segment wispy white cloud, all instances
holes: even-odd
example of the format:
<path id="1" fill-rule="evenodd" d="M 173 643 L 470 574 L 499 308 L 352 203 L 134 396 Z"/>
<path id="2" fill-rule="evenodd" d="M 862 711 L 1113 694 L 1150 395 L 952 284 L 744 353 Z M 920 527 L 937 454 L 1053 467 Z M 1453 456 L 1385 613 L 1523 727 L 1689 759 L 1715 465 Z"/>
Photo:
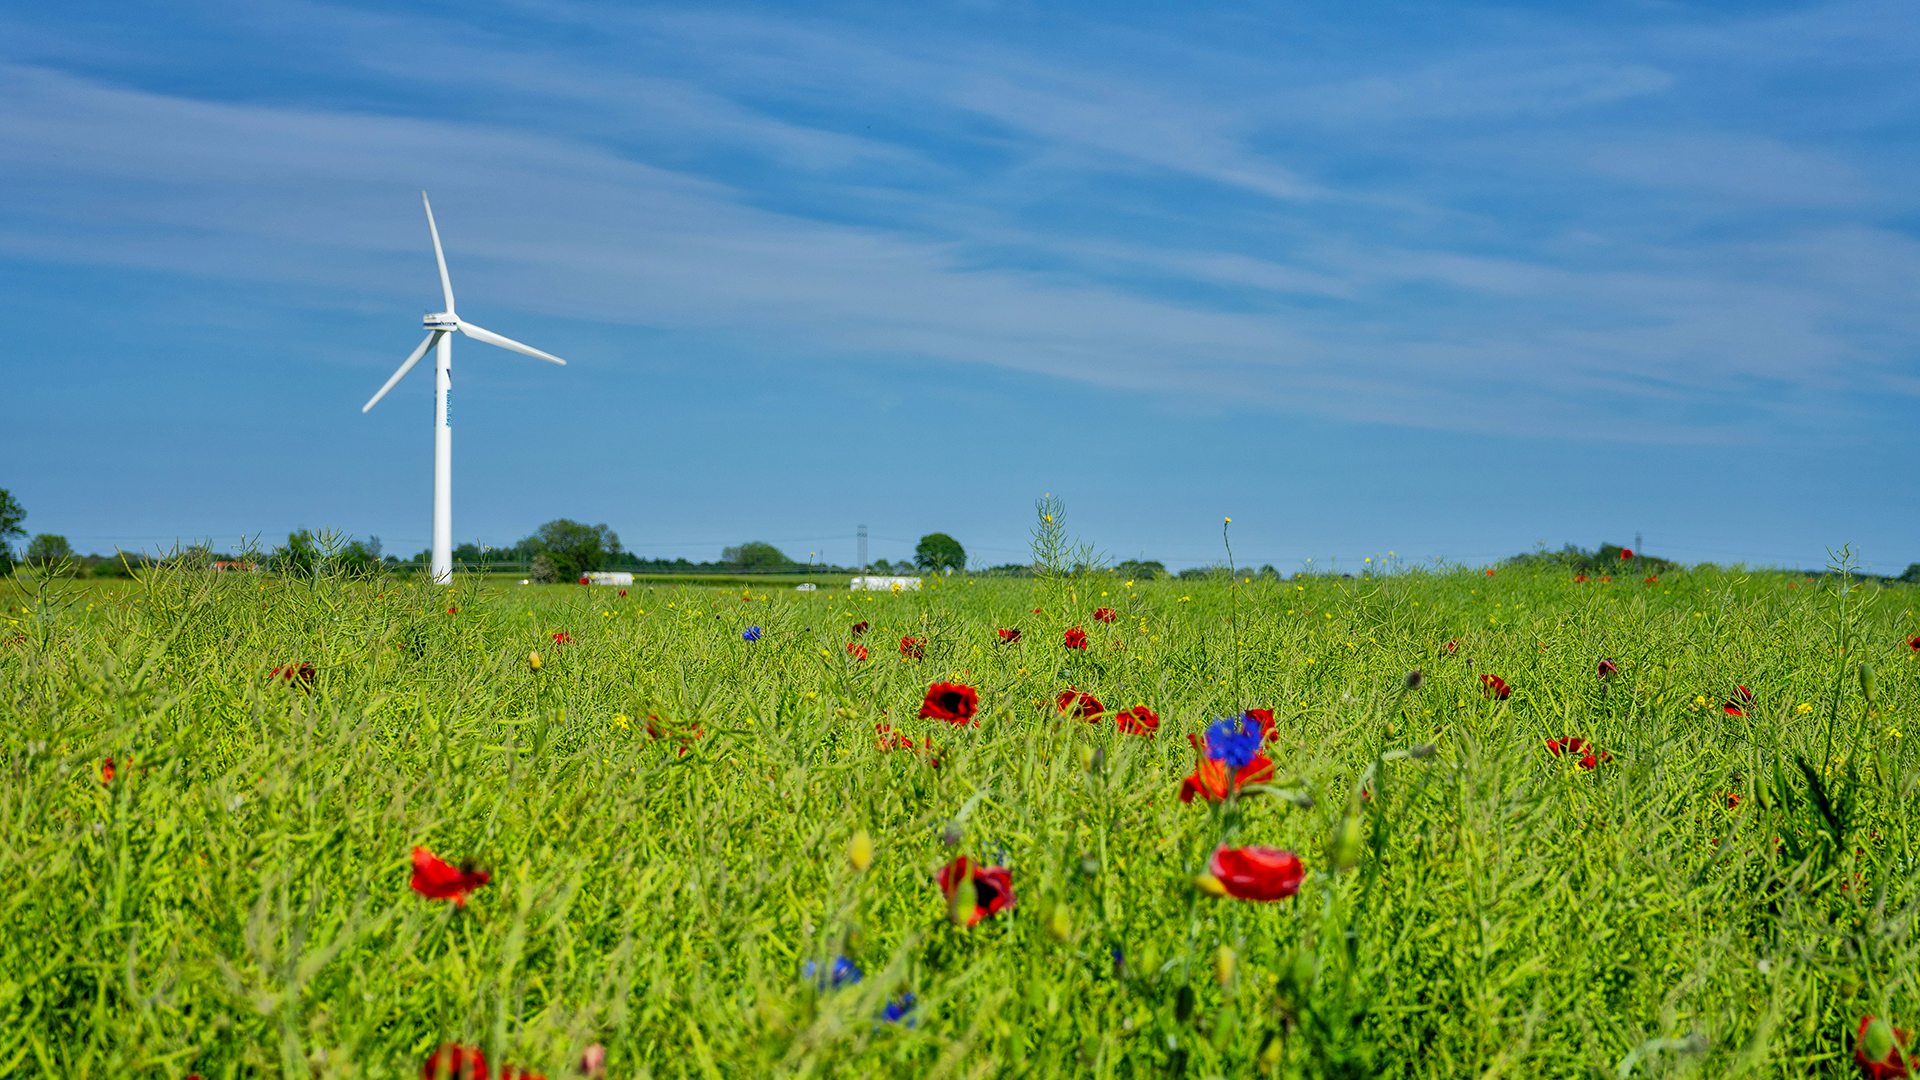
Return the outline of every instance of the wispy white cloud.
<path id="1" fill-rule="evenodd" d="M 194 98 L 17 64 L 0 71 L 0 172 L 13 199 L 0 218 L 0 249 L 11 257 L 135 266 L 220 278 L 274 279 L 380 303 L 430 291 L 411 190 L 432 188 L 465 298 L 574 318 L 679 331 L 766 355 L 990 365 L 1150 393 L 1439 429 L 1656 442 L 1750 440 L 1754 423 L 1829 425 L 1848 393 L 1916 393 L 1915 367 L 1898 346 L 1920 323 L 1886 302 L 1920 274 L 1914 242 L 1874 217 L 1902 201 L 1843 151 L 1745 132 L 1641 130 L 1615 116 L 1588 130 L 1568 126 L 1584 111 L 1677 94 L 1671 44 L 1657 60 L 1527 55 L 1502 47 L 1394 73 L 1305 80 L 1243 95 L 1244 64 L 1222 85 L 1195 71 L 1121 73 L 1005 45 L 935 45 L 761 17 L 615 17 L 591 50 L 519 46 L 480 30 L 401 35 L 390 17 L 306 4 L 284 10 L 352 76 L 478 98 L 467 112 Z M 1681 192 L 1714 205 L 1635 222 L 1634 191 Z M 1399 124 L 1391 152 L 1364 133 Z M 1438 127 L 1463 119 L 1475 130 L 1456 140 Z M 1823 216 L 1769 222 L 1782 206 Z"/>

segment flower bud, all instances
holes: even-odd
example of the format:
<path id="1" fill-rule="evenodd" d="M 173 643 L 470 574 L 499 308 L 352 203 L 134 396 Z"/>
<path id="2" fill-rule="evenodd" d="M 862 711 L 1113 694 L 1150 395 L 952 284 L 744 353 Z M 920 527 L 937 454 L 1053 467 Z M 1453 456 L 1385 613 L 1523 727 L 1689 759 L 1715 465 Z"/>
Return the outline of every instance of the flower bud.
<path id="1" fill-rule="evenodd" d="M 954 885 L 949 901 L 949 916 L 954 925 L 965 928 L 970 925 L 976 904 L 973 867 L 969 861 L 964 875 Z"/>
<path id="2" fill-rule="evenodd" d="M 1424 759 L 1432 756 L 1437 750 L 1436 744 L 1429 742 L 1414 746 L 1408 752 L 1410 757 L 1414 759 Z"/>
<path id="3" fill-rule="evenodd" d="M 1258 1055 L 1257 1064 L 1259 1069 L 1268 1073 L 1274 1072 L 1279 1066 L 1284 1048 L 1284 1042 L 1274 1031 L 1269 1031 Z"/>
<path id="4" fill-rule="evenodd" d="M 958 846 L 964 835 L 963 827 L 957 822 L 951 821 L 944 827 L 941 838 L 943 844 L 950 848 Z"/>
<path id="5" fill-rule="evenodd" d="M 537 651 L 529 653 L 529 668 L 534 671 L 540 671 L 542 664 L 541 657 Z"/>
<path id="6" fill-rule="evenodd" d="M 1224 897 L 1228 895 L 1225 885 L 1215 876 L 1203 873 L 1194 878 L 1194 885 L 1197 890 L 1208 895 L 1216 897 Z"/>
<path id="7" fill-rule="evenodd" d="M 1404 678 L 1404 684 L 1409 691 L 1420 689 L 1424 683 L 1424 674 L 1418 668 L 1408 672 Z"/>
<path id="8" fill-rule="evenodd" d="M 1339 872 L 1353 868 L 1360 862 L 1363 851 L 1363 832 L 1359 815 L 1351 812 L 1343 816 L 1336 828 L 1330 853 L 1334 871 Z"/>
<path id="9" fill-rule="evenodd" d="M 1863 696 L 1869 704 L 1872 704 L 1877 689 L 1876 673 L 1871 663 L 1862 662 L 1859 667 L 1858 675 Z"/>
<path id="10" fill-rule="evenodd" d="M 1866 1024 L 1861 1037 L 1861 1049 L 1864 1053 L 1867 1061 L 1875 1063 L 1885 1062 L 1891 1055 L 1895 1041 L 1892 1027 L 1885 1019 L 1874 1017 Z"/>
<path id="11" fill-rule="evenodd" d="M 1215 950 L 1214 963 L 1216 981 L 1223 989 L 1231 983 L 1235 969 L 1236 957 L 1233 949 L 1223 943 Z"/>
<path id="12" fill-rule="evenodd" d="M 870 835 L 866 830 L 862 829 L 855 832 L 848 842 L 847 857 L 854 870 L 858 872 L 864 872 L 870 867 L 873 857 L 873 843 Z"/>
<path id="13" fill-rule="evenodd" d="M 1056 942 L 1065 943 L 1071 938 L 1073 927 L 1072 913 L 1068 905 L 1062 903 L 1055 905 L 1046 923 L 1046 931 Z"/>

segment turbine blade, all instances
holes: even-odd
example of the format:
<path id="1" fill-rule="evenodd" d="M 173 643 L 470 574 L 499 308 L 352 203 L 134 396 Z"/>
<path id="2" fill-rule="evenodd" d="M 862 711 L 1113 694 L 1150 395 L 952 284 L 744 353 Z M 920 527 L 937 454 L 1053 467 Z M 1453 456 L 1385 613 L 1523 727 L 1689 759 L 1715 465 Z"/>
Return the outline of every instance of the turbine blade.
<path id="1" fill-rule="evenodd" d="M 562 359 L 487 330 L 463 320 L 458 324 L 461 331 L 476 340 L 545 360 L 564 366 L 567 362 Z"/>
<path id="2" fill-rule="evenodd" d="M 437 342 L 438 338 L 446 331 L 436 331 L 431 332 L 422 343 L 412 352 L 398 369 L 366 404 L 362 410 L 363 414 L 369 411 Z"/>
<path id="3" fill-rule="evenodd" d="M 431 231 L 441 281 L 442 281 L 446 312 L 451 313 L 455 312 L 455 302 L 443 250 L 426 193 L 422 191 L 422 196 Z"/>

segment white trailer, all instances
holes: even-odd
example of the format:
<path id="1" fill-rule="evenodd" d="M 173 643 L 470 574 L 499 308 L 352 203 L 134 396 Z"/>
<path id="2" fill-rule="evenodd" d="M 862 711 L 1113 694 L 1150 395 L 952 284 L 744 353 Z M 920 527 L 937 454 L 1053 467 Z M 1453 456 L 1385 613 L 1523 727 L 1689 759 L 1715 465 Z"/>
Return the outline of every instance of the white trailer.
<path id="1" fill-rule="evenodd" d="M 922 579 L 918 577 L 890 576 L 857 576 L 851 579 L 848 587 L 852 590 L 917 591 L 921 588 Z"/>

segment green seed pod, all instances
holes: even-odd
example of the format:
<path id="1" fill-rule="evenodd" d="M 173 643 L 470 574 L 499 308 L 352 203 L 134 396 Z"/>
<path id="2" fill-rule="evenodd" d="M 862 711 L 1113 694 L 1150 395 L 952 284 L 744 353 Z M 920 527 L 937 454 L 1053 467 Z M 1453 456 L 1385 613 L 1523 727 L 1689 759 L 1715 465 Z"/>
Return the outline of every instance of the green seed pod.
<path id="1" fill-rule="evenodd" d="M 1072 913 L 1068 906 L 1064 903 L 1055 905 L 1047 921 L 1046 928 L 1048 933 L 1056 942 L 1065 943 L 1071 938 L 1073 927 Z"/>
<path id="2" fill-rule="evenodd" d="M 1291 991 L 1296 999 L 1304 999 L 1313 986 L 1316 965 L 1314 953 L 1303 947 L 1294 954 L 1288 970 L 1287 979 Z"/>
<path id="3" fill-rule="evenodd" d="M 1872 664 L 1864 662 L 1859 665 L 1858 675 L 1863 696 L 1869 704 L 1873 703 L 1877 687 L 1876 675 Z"/>
<path id="4" fill-rule="evenodd" d="M 1195 1004 L 1195 995 L 1191 985 L 1182 985 L 1176 995 L 1174 1014 L 1176 1021 L 1184 1023 L 1192 1017 Z"/>
<path id="5" fill-rule="evenodd" d="M 1348 870 L 1359 864 L 1363 853 L 1363 831 L 1358 813 L 1348 812 L 1336 827 L 1330 854 L 1332 864 L 1336 873 Z"/>

